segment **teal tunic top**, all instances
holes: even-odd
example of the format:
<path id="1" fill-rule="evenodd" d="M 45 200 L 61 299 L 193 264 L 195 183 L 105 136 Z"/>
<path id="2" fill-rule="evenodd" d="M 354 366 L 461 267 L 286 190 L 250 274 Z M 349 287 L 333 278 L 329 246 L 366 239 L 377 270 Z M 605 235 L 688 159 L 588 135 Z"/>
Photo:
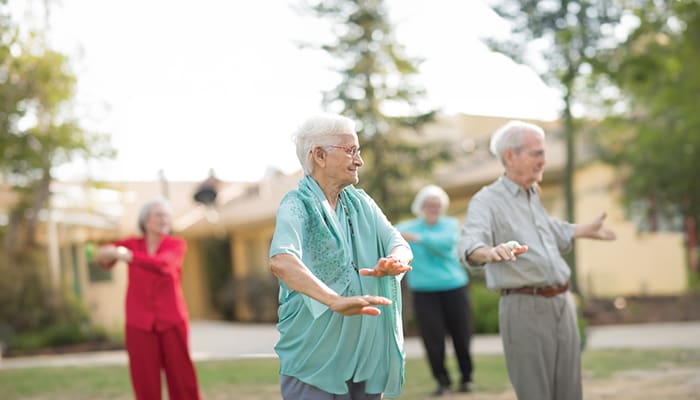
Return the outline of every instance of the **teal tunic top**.
<path id="1" fill-rule="evenodd" d="M 365 391 L 372 394 L 382 393 L 390 397 L 399 397 L 404 377 L 404 358 L 401 304 L 400 275 L 380 278 L 360 276 L 357 269 L 374 267 L 379 258 L 386 256 L 396 246 L 408 246 L 399 233 L 390 223 L 375 203 L 364 191 L 348 186 L 341 193 L 337 209 L 332 209 L 317 183 L 308 175 L 299 182 L 299 187 L 285 195 L 278 207 L 276 225 L 269 255 L 290 254 L 299 258 L 316 277 L 342 296 L 377 295 L 391 299 L 393 304 L 382 307 L 380 316 L 344 316 L 305 295 L 290 289 L 280 280 L 280 285 L 277 329 L 281 335 L 275 346 L 280 362 L 280 374 L 289 375 L 332 394 L 344 394 L 349 392 L 345 381 L 366 382 Z"/>
<path id="2" fill-rule="evenodd" d="M 409 242 L 413 254 L 412 269 L 407 275 L 409 289 L 416 291 L 442 291 L 454 289 L 464 286 L 468 283 L 468 276 L 466 270 L 459 262 L 456 248 L 458 240 L 459 224 L 455 218 L 443 216 L 433 225 L 426 225 L 424 218 L 419 218 L 400 223 L 396 227 L 399 231 L 412 233 L 419 237 L 419 242 Z"/>

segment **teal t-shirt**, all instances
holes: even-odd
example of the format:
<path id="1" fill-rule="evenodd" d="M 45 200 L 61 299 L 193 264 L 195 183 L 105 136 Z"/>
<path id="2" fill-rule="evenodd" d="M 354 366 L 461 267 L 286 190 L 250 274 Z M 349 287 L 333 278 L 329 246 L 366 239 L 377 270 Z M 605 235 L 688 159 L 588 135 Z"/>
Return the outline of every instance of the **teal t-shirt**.
<path id="1" fill-rule="evenodd" d="M 370 294 L 392 299 L 393 304 L 381 307 L 380 316 L 344 316 L 305 295 L 290 289 L 280 280 L 280 287 L 277 329 L 281 334 L 274 348 L 280 359 L 280 374 L 291 376 L 332 394 L 344 394 L 348 392 L 346 381 L 365 382 L 365 391 L 372 394 L 383 393 L 389 397 L 399 397 L 404 377 L 404 358 L 401 304 L 400 275 L 380 278 L 360 276 L 357 269 L 371 268 L 395 246 L 409 246 L 368 195 L 352 186 L 343 189 L 338 207 L 332 209 L 317 183 L 307 175 L 299 182 L 299 188 L 288 193 L 282 200 L 278 209 L 276 224 L 269 255 L 290 254 L 300 259 L 312 273 L 337 293 L 346 296 Z"/>
<path id="2" fill-rule="evenodd" d="M 401 232 L 407 232 L 419 236 L 419 242 L 408 242 L 413 252 L 412 270 L 407 273 L 407 282 L 410 289 L 416 291 L 440 291 L 449 290 L 465 286 L 468 282 L 468 275 L 465 269 L 459 262 L 456 247 L 458 239 L 459 224 L 456 218 L 443 216 L 434 225 L 427 225 L 422 217 L 397 224 L 396 228 Z"/>

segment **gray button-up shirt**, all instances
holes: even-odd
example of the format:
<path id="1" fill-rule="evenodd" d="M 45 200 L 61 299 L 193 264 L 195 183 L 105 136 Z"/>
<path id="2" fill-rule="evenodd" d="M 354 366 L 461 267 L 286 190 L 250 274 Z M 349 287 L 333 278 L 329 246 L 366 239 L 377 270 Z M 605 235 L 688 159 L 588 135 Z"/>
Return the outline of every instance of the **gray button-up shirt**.
<path id="1" fill-rule="evenodd" d="M 569 279 L 571 272 L 562 255 L 571 250 L 576 225 L 549 216 L 541 204 L 535 190 L 530 188 L 530 195 L 522 188 L 505 176 L 501 176 L 498 180 L 480 190 L 471 200 L 467 211 L 458 246 L 459 260 L 470 269 L 485 268 L 487 287 L 494 289 L 515 288 L 529 286 L 539 287 L 565 284 Z M 466 256 L 478 248 L 485 246 L 495 246 L 513 239 L 528 246 L 528 251 L 520 255 L 513 261 L 475 265 L 470 264 Z"/>

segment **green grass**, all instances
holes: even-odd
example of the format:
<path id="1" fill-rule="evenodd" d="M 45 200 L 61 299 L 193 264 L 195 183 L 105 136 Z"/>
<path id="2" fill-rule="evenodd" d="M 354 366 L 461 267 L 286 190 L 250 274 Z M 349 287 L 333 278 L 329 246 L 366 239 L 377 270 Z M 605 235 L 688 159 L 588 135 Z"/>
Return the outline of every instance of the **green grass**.
<path id="1" fill-rule="evenodd" d="M 81 400 L 94 399 L 132 399 L 127 367 L 102 366 L 95 367 L 34 368 L 13 370 L 0 369 L 0 391 L 4 400 L 23 399 Z M 277 359 L 247 359 L 243 360 L 200 362 L 196 365 L 204 399 L 214 399 L 241 398 L 258 400 L 279 399 Z M 618 350 L 612 351 L 586 350 L 583 357 L 583 367 L 587 377 L 605 379 L 620 371 L 662 368 L 672 365 L 682 367 L 700 367 L 700 350 Z M 481 355 L 475 357 L 475 382 L 480 392 L 500 392 L 510 388 L 503 358 L 499 355 Z M 423 399 L 435 387 L 425 359 L 408 359 L 406 367 L 406 381 L 401 399 L 412 400 Z M 454 378 L 458 378 L 456 362 L 451 358 L 448 365 Z"/>

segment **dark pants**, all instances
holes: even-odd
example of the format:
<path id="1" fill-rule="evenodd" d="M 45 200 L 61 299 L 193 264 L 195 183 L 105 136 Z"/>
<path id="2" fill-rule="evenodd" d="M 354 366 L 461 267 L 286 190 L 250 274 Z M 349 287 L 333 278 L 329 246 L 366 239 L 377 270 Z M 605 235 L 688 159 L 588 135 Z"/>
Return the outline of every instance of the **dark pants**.
<path id="1" fill-rule="evenodd" d="M 453 290 L 428 292 L 413 292 L 415 318 L 425 347 L 433 376 L 441 386 L 448 386 L 452 383 L 449 374 L 445 366 L 445 342 L 446 334 L 449 333 L 454 347 L 455 354 L 461 373 L 461 382 L 471 382 L 473 366 L 470 348 L 471 331 L 471 309 L 467 287 L 461 287 Z"/>
<path id="2" fill-rule="evenodd" d="M 164 370 L 169 394 L 168 399 L 173 400 L 195 400 L 200 398 L 195 369 L 190 357 L 188 339 L 188 329 L 184 323 L 164 330 L 156 330 L 148 331 L 126 325 L 126 348 L 128 353 L 132 385 L 136 399 L 141 400 L 161 400 L 161 370 Z"/>

